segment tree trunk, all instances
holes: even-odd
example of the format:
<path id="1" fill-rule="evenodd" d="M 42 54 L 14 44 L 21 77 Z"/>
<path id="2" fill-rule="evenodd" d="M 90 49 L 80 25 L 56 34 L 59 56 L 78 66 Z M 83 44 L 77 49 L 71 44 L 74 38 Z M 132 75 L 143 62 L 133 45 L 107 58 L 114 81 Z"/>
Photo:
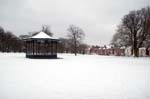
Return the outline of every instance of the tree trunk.
<path id="1" fill-rule="evenodd" d="M 131 56 L 134 56 L 134 51 L 132 46 L 131 51 Z"/>
<path id="2" fill-rule="evenodd" d="M 137 46 L 137 42 L 134 42 L 133 51 L 133 56 L 135 57 L 139 57 L 139 48 Z"/>
<path id="3" fill-rule="evenodd" d="M 135 48 L 134 51 L 134 57 L 139 57 L 139 48 Z"/>
<path id="4" fill-rule="evenodd" d="M 74 50 L 76 50 L 74 52 L 76 57 L 77 55 L 77 45 L 75 40 L 74 44 L 75 42 L 75 46 Z"/>
<path id="5" fill-rule="evenodd" d="M 136 34 L 138 32 L 134 32 L 134 36 L 133 34 L 134 38 L 133 41 L 134 39 L 133 44 L 133 53 L 134 57 L 139 57 L 139 48 L 137 46 L 137 42 L 138 44 Z"/>

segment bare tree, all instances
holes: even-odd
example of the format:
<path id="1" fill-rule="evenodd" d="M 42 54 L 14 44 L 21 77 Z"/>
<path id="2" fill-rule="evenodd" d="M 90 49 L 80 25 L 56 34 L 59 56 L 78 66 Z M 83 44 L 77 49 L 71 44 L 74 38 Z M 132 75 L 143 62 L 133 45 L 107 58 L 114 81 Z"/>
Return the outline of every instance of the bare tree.
<path id="1" fill-rule="evenodd" d="M 50 30 L 50 27 L 47 25 L 43 25 L 42 27 L 42 31 L 49 35 L 49 36 L 53 36 L 53 34 Z"/>
<path id="2" fill-rule="evenodd" d="M 117 30 L 116 33 L 116 35 L 115 33 L 111 42 L 111 46 L 112 45 L 117 48 L 119 48 L 123 46 L 128 47 L 126 46 L 131 46 L 132 45 L 131 40 L 130 32 L 125 29 L 124 29 L 122 25 L 119 25 Z"/>
<path id="3" fill-rule="evenodd" d="M 73 49 L 73 51 L 76 57 L 77 53 L 77 48 L 79 44 L 82 40 L 85 35 L 82 29 L 74 25 L 70 25 L 68 29 L 67 28 L 68 32 L 68 35 L 67 35 L 70 40 L 71 40 L 71 44 Z"/>
<path id="4" fill-rule="evenodd" d="M 115 34 L 112 42 L 117 41 L 119 39 L 127 46 L 132 46 L 133 56 L 138 57 L 139 55 L 139 48 L 143 45 L 146 40 L 148 41 L 148 35 L 150 35 L 150 7 L 148 7 L 144 8 L 140 9 L 142 10 L 132 11 L 128 14 L 123 17 L 122 22 L 118 29 L 117 34 Z"/>
<path id="5" fill-rule="evenodd" d="M 0 26 L 0 52 L 2 49 L 3 45 L 4 33 L 5 33 L 4 29 Z"/>
<path id="6" fill-rule="evenodd" d="M 38 34 L 38 33 L 42 31 L 43 32 L 50 36 L 53 36 L 53 33 L 51 31 L 49 26 L 47 25 L 43 25 L 41 30 L 32 32 L 29 32 L 29 36 L 33 36 Z"/>

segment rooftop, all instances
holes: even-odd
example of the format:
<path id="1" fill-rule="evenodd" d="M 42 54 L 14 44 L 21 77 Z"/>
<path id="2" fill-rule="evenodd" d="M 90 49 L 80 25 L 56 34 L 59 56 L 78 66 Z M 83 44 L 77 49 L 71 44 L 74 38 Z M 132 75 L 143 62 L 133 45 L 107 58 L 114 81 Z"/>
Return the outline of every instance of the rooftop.
<path id="1" fill-rule="evenodd" d="M 40 32 L 34 36 L 33 36 L 29 38 L 40 39 L 56 39 L 50 36 L 44 32 Z"/>

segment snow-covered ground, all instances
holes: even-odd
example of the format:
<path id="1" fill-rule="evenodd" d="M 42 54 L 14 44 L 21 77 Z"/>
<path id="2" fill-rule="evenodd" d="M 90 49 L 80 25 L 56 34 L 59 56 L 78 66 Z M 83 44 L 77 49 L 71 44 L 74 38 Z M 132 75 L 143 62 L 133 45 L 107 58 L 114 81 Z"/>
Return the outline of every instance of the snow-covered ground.
<path id="1" fill-rule="evenodd" d="M 143 58 L 121 57 L 109 56 L 87 55 L 80 55 L 76 56 L 69 54 L 63 54 L 57 55 L 64 59 L 26 59 L 24 54 L 19 54 L 9 53 L 11 54 L 4 53 L 0 53 L 0 99 L 150 99 L 150 58 Z"/>

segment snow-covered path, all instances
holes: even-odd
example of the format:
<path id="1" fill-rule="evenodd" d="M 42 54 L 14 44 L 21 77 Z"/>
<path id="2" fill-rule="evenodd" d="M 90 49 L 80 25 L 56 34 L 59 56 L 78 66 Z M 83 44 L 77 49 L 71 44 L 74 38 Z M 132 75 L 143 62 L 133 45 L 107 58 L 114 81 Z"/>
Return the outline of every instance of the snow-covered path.
<path id="1" fill-rule="evenodd" d="M 9 53 L 11 54 L 4 53 L 0 53 L 0 99 L 150 99 L 150 58 L 142 58 L 122 57 L 108 56 L 86 55 L 80 55 L 76 56 L 69 54 L 62 54 L 58 55 L 64 59 L 26 59 L 24 54 L 19 54 Z"/>

